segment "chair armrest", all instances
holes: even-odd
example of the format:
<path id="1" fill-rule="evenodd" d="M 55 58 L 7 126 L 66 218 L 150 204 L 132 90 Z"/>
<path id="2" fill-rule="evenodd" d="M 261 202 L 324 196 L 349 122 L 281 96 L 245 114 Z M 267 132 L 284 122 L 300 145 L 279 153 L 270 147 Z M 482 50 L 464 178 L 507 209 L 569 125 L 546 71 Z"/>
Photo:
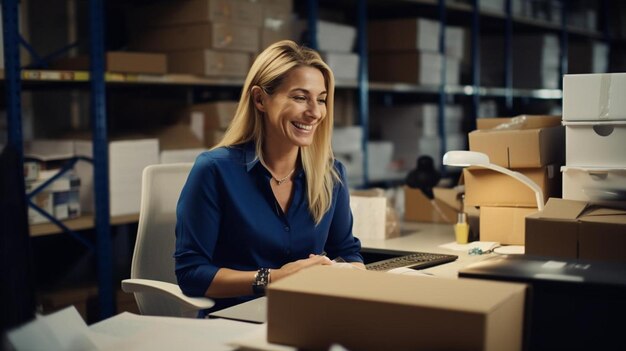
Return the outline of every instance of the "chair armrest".
<path id="1" fill-rule="evenodd" d="M 126 279 L 122 281 L 122 291 L 129 293 L 153 293 L 167 295 L 177 300 L 188 309 L 197 310 L 208 309 L 214 305 L 214 301 L 205 297 L 191 297 L 187 296 L 183 293 L 178 285 L 166 282 L 144 279 Z"/>

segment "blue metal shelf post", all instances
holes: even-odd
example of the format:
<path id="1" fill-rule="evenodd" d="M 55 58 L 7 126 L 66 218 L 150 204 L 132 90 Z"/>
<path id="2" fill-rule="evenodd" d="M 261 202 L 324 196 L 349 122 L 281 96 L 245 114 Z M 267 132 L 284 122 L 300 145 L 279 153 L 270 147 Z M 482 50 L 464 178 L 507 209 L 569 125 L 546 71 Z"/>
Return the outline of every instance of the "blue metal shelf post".
<path id="1" fill-rule="evenodd" d="M 512 19 L 512 0 L 506 0 L 505 7 L 506 14 L 505 23 L 505 28 L 504 59 L 504 75 L 505 97 L 506 114 L 508 116 L 512 115 L 513 109 L 513 96 L 512 92 L 513 86 L 513 65 L 512 44 L 512 34 L 513 30 Z"/>
<path id="2" fill-rule="evenodd" d="M 473 93 L 472 100 L 472 117 L 468 126 L 470 130 L 474 130 L 476 127 L 476 120 L 478 116 L 480 100 L 480 29 L 480 0 L 472 0 L 473 6 L 471 40 L 471 56 Z"/>
<path id="3" fill-rule="evenodd" d="M 567 12 L 567 1 L 561 0 L 561 22 L 560 45 L 560 76 L 559 85 L 562 90 L 563 77 L 568 71 L 568 47 Z"/>
<path id="4" fill-rule="evenodd" d="M 313 49 L 318 50 L 317 33 L 318 9 L 318 0 L 307 0 L 307 9 L 308 17 L 307 15 L 308 23 L 308 39 L 309 41 L 308 46 Z"/>
<path id="5" fill-rule="evenodd" d="M 2 5 L 3 35 L 4 41 L 5 78 L 6 90 L 6 105 L 8 137 L 8 145 L 12 146 L 16 151 L 22 164 L 23 161 L 23 139 L 21 117 L 21 77 L 18 24 L 18 13 L 17 0 L 3 0 Z M 23 179 L 23 167 L 15 171 L 20 173 L 20 179 Z"/>
<path id="6" fill-rule="evenodd" d="M 446 7 L 445 0 L 439 0 L 438 7 L 440 29 L 439 40 L 439 51 L 442 56 L 442 65 L 440 74 L 441 78 L 441 81 L 439 89 L 438 112 L 438 133 L 440 137 L 440 151 L 439 156 L 441 161 L 447 149 L 446 115 L 445 111 L 446 103 L 446 92 L 445 87 L 447 83 L 446 34 L 446 27 L 447 23 L 446 12 Z M 441 168 L 442 172 L 445 176 L 445 168 L 442 164 Z"/>
<path id="7" fill-rule="evenodd" d="M 90 16 L 91 50 L 90 70 L 91 78 L 90 82 L 91 88 L 91 105 L 93 136 L 94 182 L 95 211 L 96 247 L 98 278 L 98 291 L 100 311 L 100 318 L 104 319 L 114 315 L 115 307 L 113 289 L 112 248 L 110 228 L 108 149 L 106 107 L 106 90 L 104 78 L 104 9 L 102 0 L 90 0 L 89 6 Z"/>
<path id="8" fill-rule="evenodd" d="M 369 183 L 368 160 L 369 117 L 369 96 L 368 73 L 368 48 L 367 44 L 368 40 L 367 33 L 367 0 L 359 0 L 357 9 L 358 31 L 358 50 L 359 60 L 358 83 L 359 106 L 358 111 L 358 120 L 362 129 L 363 137 L 362 152 L 363 150 L 363 186 L 367 187 Z"/>

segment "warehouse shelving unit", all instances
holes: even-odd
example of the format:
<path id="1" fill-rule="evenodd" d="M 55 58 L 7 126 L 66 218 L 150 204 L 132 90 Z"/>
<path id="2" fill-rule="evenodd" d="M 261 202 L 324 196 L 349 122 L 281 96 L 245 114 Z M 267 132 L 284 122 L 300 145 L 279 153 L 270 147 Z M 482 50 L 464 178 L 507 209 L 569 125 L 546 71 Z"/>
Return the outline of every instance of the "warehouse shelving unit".
<path id="1" fill-rule="evenodd" d="M 363 129 L 364 174 L 363 185 L 368 187 L 372 182 L 368 174 L 367 157 L 367 140 L 369 133 L 369 112 L 372 94 L 424 96 L 436 100 L 440 107 L 439 132 L 442 141 L 441 150 L 445 150 L 446 142 L 443 127 L 445 118 L 443 106 L 450 97 L 469 99 L 472 106 L 469 126 L 475 125 L 480 99 L 486 97 L 504 99 L 507 112 L 513 111 L 515 99 L 560 100 L 563 92 L 559 89 L 517 89 L 513 87 L 512 56 L 511 44 L 514 39 L 514 27 L 531 28 L 559 33 L 561 41 L 561 73 L 567 72 L 567 46 L 571 36 L 610 41 L 608 26 L 602 33 L 567 26 L 567 2 L 563 1 L 561 24 L 555 24 L 535 19 L 514 17 L 511 12 L 511 0 L 506 0 L 506 10 L 504 14 L 480 10 L 480 0 L 473 0 L 471 4 L 460 4 L 442 0 L 349 0 L 341 1 L 307 0 L 306 6 L 309 23 L 309 45 L 317 48 L 317 24 L 320 7 L 339 4 L 349 11 L 353 11 L 358 34 L 356 50 L 360 58 L 359 74 L 357 82 L 336 81 L 338 89 L 356 89 L 358 98 L 358 115 L 357 122 Z M 106 90 L 106 86 L 144 86 L 149 88 L 159 86 L 238 88 L 244 84 L 242 79 L 218 79 L 180 74 L 152 75 L 136 74 L 123 74 L 104 71 L 104 4 L 102 0 L 89 0 L 91 43 L 90 51 L 92 64 L 89 71 L 32 70 L 20 68 L 17 0 L 4 0 L 2 4 L 5 58 L 5 71 L 0 74 L 6 90 L 8 143 L 16 148 L 23 159 L 23 149 L 20 94 L 23 89 L 49 84 L 78 86 L 82 89 L 89 87 L 91 92 L 94 153 L 94 165 L 96 214 L 62 222 L 71 230 L 95 229 L 98 272 L 99 304 L 102 318 L 112 316 L 114 309 L 111 246 L 111 226 L 137 222 L 137 215 L 109 218 Z M 444 85 L 436 86 L 426 86 L 398 83 L 371 82 L 368 77 L 367 25 L 369 20 L 382 14 L 403 13 L 408 9 L 407 13 L 414 14 L 424 10 L 432 18 L 439 20 L 443 29 L 453 16 L 471 18 L 466 23 L 471 28 L 472 40 L 472 84 L 457 86 Z M 481 20 L 501 23 L 505 38 L 505 75 L 502 87 L 485 87 L 480 84 L 480 56 L 479 47 Z M 31 235 L 36 236 L 58 233 L 62 230 L 51 224 L 31 226 Z M 445 46 L 445 35 L 443 30 L 440 39 L 440 52 Z M 397 175 L 390 180 L 397 182 L 404 178 Z M 607 8 L 608 0 L 603 0 L 603 5 Z"/>

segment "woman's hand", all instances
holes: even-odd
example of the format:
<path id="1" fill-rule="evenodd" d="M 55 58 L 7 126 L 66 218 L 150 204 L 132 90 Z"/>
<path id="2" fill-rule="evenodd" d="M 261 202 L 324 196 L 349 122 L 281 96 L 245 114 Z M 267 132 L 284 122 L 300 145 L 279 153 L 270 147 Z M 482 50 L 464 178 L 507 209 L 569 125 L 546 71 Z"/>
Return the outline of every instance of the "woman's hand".
<path id="1" fill-rule="evenodd" d="M 292 262 L 290 262 L 284 265 L 279 269 L 275 269 L 271 270 L 270 278 L 270 282 L 274 282 L 297 272 L 305 268 L 317 265 L 329 265 L 333 263 L 328 257 L 324 256 L 311 254 L 308 259 L 302 259 Z"/>

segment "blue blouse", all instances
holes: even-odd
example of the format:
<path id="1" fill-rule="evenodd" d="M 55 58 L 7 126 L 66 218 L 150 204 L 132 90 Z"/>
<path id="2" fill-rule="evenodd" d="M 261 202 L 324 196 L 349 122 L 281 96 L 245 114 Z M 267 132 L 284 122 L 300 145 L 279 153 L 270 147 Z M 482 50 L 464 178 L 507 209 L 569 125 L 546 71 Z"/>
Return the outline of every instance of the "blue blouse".
<path id="1" fill-rule="evenodd" d="M 190 296 L 203 296 L 218 270 L 223 267 L 236 270 L 253 271 L 263 267 L 277 269 L 289 262 L 305 258 L 310 254 L 320 254 L 325 251 L 331 259 L 339 256 L 348 261 L 362 262 L 360 241 L 352 235 L 353 219 L 349 204 L 349 193 L 346 183 L 344 166 L 335 160 L 335 166 L 343 182 L 334 185 L 331 207 L 317 226 L 309 211 L 306 193 L 306 176 L 301 169 L 293 178 L 293 196 L 287 213 L 283 213 L 274 196 L 270 186 L 271 173 L 258 161 L 253 142 L 240 145 L 215 149 L 199 155 L 182 190 L 177 207 L 175 266 L 178 283 L 184 293 Z M 217 309 L 248 300 L 251 296 L 232 299 L 215 299 Z"/>

